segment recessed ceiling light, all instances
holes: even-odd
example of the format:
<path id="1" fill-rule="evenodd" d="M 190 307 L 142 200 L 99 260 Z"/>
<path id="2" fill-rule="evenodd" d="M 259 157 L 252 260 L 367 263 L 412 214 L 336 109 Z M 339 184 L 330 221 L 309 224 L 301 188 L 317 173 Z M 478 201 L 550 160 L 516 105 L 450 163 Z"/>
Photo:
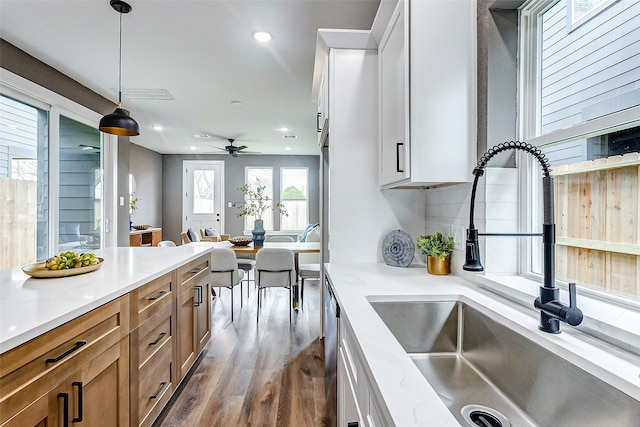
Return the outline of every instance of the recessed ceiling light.
<path id="1" fill-rule="evenodd" d="M 272 38 L 270 34 L 266 32 L 262 31 L 258 31 L 253 34 L 253 37 L 257 40 L 261 42 L 267 42 L 271 40 Z"/>
<path id="2" fill-rule="evenodd" d="M 291 147 L 285 147 L 286 152 L 287 151 L 290 151 L 291 149 Z"/>
<path id="3" fill-rule="evenodd" d="M 277 129 L 282 132 L 286 132 L 289 131 L 289 128 L 285 127 L 280 127 L 282 128 Z"/>
<path id="4" fill-rule="evenodd" d="M 197 147 L 193 146 L 190 146 L 191 151 L 192 150 L 196 150 Z"/>
<path id="5" fill-rule="evenodd" d="M 231 101 L 231 105 L 236 106 L 241 106 L 243 105 L 241 101 Z"/>
<path id="6" fill-rule="evenodd" d="M 151 129 L 153 129 L 157 131 L 162 131 L 163 129 L 163 127 L 159 125 L 155 125 L 151 127 L 153 128 Z"/>
<path id="7" fill-rule="evenodd" d="M 283 135 L 282 137 L 285 139 L 295 139 L 298 137 L 295 135 Z"/>
<path id="8" fill-rule="evenodd" d="M 202 134 L 193 134 L 192 136 L 197 139 L 206 139 L 211 137 L 211 136 L 205 133 L 200 133 Z"/>

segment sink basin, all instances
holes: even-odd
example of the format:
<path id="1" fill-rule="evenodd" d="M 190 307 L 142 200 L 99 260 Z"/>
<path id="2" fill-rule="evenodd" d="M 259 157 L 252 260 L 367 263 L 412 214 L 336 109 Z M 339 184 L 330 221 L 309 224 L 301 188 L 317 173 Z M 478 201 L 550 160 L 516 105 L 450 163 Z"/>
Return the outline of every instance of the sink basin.
<path id="1" fill-rule="evenodd" d="M 370 303 L 374 309 L 424 376 L 462 426 L 551 426 L 555 427 L 574 426 L 640 426 L 640 402 L 585 371 L 524 336 L 499 323 L 470 305 L 459 301 L 386 301 Z"/>

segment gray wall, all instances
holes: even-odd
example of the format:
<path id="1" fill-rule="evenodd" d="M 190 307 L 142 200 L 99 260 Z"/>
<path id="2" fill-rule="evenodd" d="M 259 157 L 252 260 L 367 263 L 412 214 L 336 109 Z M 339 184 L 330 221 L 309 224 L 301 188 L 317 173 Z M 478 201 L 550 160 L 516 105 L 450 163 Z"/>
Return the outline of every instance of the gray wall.
<path id="1" fill-rule="evenodd" d="M 227 207 L 227 201 L 242 201 L 243 195 L 237 189 L 244 183 L 245 166 L 273 167 L 274 195 L 278 195 L 280 191 L 279 167 L 307 167 L 309 171 L 309 222 L 319 222 L 319 156 L 285 156 L 265 155 L 257 156 L 249 155 L 234 157 L 227 155 L 163 155 L 162 170 L 162 178 L 163 200 L 162 204 L 163 220 L 163 238 L 177 243 L 181 243 L 182 219 L 182 173 L 184 160 L 225 160 L 225 215 L 225 223 L 224 232 L 233 236 L 243 235 L 243 218 L 236 217 L 237 209 Z M 276 229 L 279 229 L 278 219 L 276 215 Z"/>
<path id="2" fill-rule="evenodd" d="M 135 144 L 130 144 L 129 149 L 129 171 L 135 177 L 136 185 L 136 195 L 139 199 L 136 210 L 132 217 L 133 224 L 147 224 L 156 227 L 162 227 L 162 212 L 163 192 L 162 173 L 163 155 Z"/>

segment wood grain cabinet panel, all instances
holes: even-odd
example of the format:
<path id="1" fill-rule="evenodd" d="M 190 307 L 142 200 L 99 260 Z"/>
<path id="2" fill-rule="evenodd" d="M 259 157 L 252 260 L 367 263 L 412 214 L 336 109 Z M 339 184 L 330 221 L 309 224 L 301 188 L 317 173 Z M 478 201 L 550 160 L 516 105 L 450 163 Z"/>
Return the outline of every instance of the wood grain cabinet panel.
<path id="1" fill-rule="evenodd" d="M 188 372 L 210 337 L 211 288 L 210 275 L 210 255 L 207 254 L 179 268 L 177 274 L 178 291 L 177 300 L 177 360 L 178 378 L 182 379 Z"/>
<path id="2" fill-rule="evenodd" d="M 100 413 L 107 405 L 114 418 L 113 426 L 128 425 L 129 355 L 128 340 L 129 318 L 129 299 L 127 294 L 1 355 L 0 360 L 0 425 L 36 425 L 57 426 L 64 421 L 64 400 L 70 409 L 82 410 L 84 419 L 102 419 Z M 84 406 L 79 406 L 78 394 L 82 394 Z M 58 393 L 67 393 L 67 398 L 57 398 Z"/>

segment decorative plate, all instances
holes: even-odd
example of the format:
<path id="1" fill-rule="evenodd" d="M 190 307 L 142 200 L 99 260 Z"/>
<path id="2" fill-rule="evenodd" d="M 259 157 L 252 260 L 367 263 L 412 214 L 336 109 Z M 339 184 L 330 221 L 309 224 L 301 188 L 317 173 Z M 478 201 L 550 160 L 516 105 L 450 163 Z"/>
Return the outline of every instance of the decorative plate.
<path id="1" fill-rule="evenodd" d="M 151 225 L 132 225 L 132 229 L 133 228 L 137 230 L 144 230 L 148 229 L 152 227 Z"/>
<path id="2" fill-rule="evenodd" d="M 237 246 L 245 246 L 249 245 L 253 241 L 252 237 L 244 236 L 237 236 L 239 237 L 235 237 L 228 239 L 230 240 L 228 241 Z"/>
<path id="3" fill-rule="evenodd" d="M 407 267 L 412 263 L 415 252 L 415 245 L 410 235 L 402 230 L 393 230 L 384 237 L 382 245 L 382 253 L 385 263 L 392 266 L 401 267 Z"/>
<path id="4" fill-rule="evenodd" d="M 104 258 L 97 257 L 98 263 L 90 266 L 58 270 L 51 270 L 47 269 L 44 262 L 40 262 L 26 265 L 22 267 L 23 272 L 28 275 L 35 278 L 56 278 L 65 277 L 82 274 L 94 271 L 100 268 L 104 262 Z"/>

